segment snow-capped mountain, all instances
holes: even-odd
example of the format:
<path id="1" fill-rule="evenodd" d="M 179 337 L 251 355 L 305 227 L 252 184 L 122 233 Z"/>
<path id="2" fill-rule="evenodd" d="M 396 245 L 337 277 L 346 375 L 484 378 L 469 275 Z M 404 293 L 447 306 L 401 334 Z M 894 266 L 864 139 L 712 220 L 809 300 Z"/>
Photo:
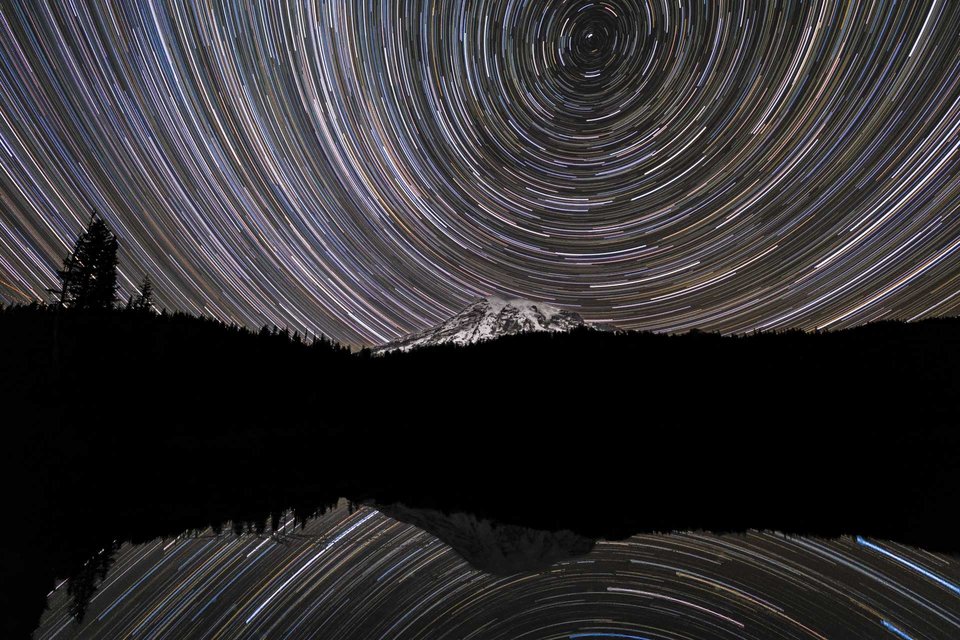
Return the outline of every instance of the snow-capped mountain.
<path id="1" fill-rule="evenodd" d="M 569 331 L 586 324 L 579 314 L 529 300 L 509 299 L 494 296 L 479 300 L 441 324 L 418 333 L 412 334 L 378 347 L 374 352 L 379 353 L 396 350 L 405 351 L 415 348 L 445 344 L 464 345 L 522 332 L 548 331 L 553 332 Z"/>

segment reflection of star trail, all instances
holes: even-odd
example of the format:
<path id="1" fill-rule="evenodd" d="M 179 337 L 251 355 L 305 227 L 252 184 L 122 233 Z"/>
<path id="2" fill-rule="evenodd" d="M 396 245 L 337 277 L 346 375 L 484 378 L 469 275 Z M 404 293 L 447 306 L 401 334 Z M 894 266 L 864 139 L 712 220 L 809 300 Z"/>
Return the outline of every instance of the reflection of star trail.
<path id="1" fill-rule="evenodd" d="M 885 628 L 889 630 L 896 635 L 906 640 L 914 640 L 913 638 L 887 621 L 885 620 L 881 622 Z"/>
<path id="2" fill-rule="evenodd" d="M 637 536 L 621 542 L 602 542 L 587 556 L 563 562 L 541 572 L 496 578 L 473 569 L 444 544 L 425 533 L 364 507 L 352 515 L 342 506 L 286 537 L 203 536 L 124 547 L 80 628 L 69 618 L 65 588 L 55 593 L 35 639 L 136 637 L 141 638 L 387 638 L 558 639 L 685 640 L 697 639 L 858 638 L 946 639 L 960 636 L 960 603 L 955 588 L 960 572 L 956 559 L 862 538 L 824 541 L 761 534 L 721 537 L 710 535 Z"/>
<path id="3" fill-rule="evenodd" d="M 861 537 L 857 537 L 857 543 L 865 546 L 899 562 L 904 565 L 920 573 L 926 577 L 940 584 L 960 596 L 960 587 L 936 575 L 932 572 L 913 562 L 889 551 L 876 544 L 867 541 Z"/>
<path id="4" fill-rule="evenodd" d="M 315 555 L 306 563 L 304 564 L 288 578 L 261 603 L 246 620 L 245 623 L 248 624 L 279 594 L 294 581 L 302 573 L 340 541 L 347 536 L 357 528 L 375 515 L 375 512 L 367 515 L 338 534 Z"/>
<path id="5" fill-rule="evenodd" d="M 909 2 L 622 0 L 383 0 L 308 0 L 290 3 L 204 2 L 46 3 L 23 0 L 2 3 L 0 25 L 0 300 L 40 296 L 91 208 L 98 208 L 121 236 L 124 290 L 146 270 L 154 275 L 164 305 L 255 324 L 270 322 L 315 329 L 349 342 L 376 342 L 437 321 L 479 294 L 499 293 L 550 300 L 626 327 L 660 329 L 842 326 L 883 317 L 943 314 L 960 309 L 960 47 L 960 3 L 938 0 Z"/>

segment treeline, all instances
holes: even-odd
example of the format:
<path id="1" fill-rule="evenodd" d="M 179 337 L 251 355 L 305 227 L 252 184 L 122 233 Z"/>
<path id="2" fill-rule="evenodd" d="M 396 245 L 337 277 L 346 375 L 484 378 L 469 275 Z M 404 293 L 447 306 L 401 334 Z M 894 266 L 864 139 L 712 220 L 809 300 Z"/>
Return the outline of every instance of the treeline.
<path id="1" fill-rule="evenodd" d="M 693 417 L 712 422 L 731 410 L 740 426 L 774 421 L 808 419 L 807 428 L 834 423 L 843 418 L 877 421 L 877 426 L 914 426 L 955 425 L 960 414 L 960 319 L 944 318 L 912 323 L 888 321 L 837 332 L 808 333 L 797 330 L 728 336 L 698 332 L 676 335 L 641 332 L 609 332 L 581 329 L 568 333 L 545 333 L 510 336 L 468 347 L 447 345 L 405 353 L 391 353 L 375 359 L 372 369 L 384 381 L 415 370 L 417 383 L 436 392 L 477 389 L 484 403 L 510 402 L 515 406 L 534 408 L 538 392 L 549 394 L 563 389 L 561 407 L 545 406 L 541 409 L 569 419 L 583 411 L 582 419 L 603 414 L 645 416 L 645 424 L 689 422 Z M 895 419 L 908 419 L 908 424 L 895 424 Z"/>

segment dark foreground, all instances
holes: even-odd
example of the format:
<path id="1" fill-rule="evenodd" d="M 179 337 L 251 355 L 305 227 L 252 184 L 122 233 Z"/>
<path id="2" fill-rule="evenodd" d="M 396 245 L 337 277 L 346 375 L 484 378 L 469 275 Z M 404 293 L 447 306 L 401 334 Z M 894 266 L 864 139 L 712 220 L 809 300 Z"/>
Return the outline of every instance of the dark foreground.
<path id="1" fill-rule="evenodd" d="M 673 337 L 581 331 L 566 336 L 526 335 L 463 349 L 449 347 L 372 359 L 323 342 L 310 346 L 267 331 L 259 335 L 194 318 L 126 312 L 82 315 L 34 309 L 0 311 L 0 402 L 4 418 L 7 524 L 0 566 L 5 582 L 19 587 L 0 608 L 7 612 L 4 637 L 25 637 L 35 626 L 55 578 L 71 576 L 81 604 L 104 567 L 86 560 L 120 541 L 144 541 L 232 521 L 269 529 L 288 506 L 302 519 L 345 496 L 355 501 L 396 502 L 465 512 L 540 529 L 570 529 L 590 538 L 618 539 L 640 532 L 684 530 L 739 531 L 751 528 L 828 536 L 855 534 L 949 552 L 960 551 L 960 538 L 950 526 L 958 499 L 960 439 L 954 430 L 960 410 L 960 321 L 948 319 L 911 324 L 884 323 L 844 332 L 815 335 L 796 333 L 729 338 L 700 334 Z"/>

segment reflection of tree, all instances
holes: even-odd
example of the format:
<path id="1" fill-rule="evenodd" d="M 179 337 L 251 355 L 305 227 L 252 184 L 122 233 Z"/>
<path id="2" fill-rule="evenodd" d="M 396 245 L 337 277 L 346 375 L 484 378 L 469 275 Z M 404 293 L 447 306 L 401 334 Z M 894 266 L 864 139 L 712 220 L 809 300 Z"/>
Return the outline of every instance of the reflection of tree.
<path id="1" fill-rule="evenodd" d="M 82 568 L 69 579 L 67 587 L 68 593 L 73 598 L 70 609 L 71 614 L 79 623 L 83 620 L 90 601 L 97 589 L 98 583 L 103 581 L 114 561 L 114 556 L 120 546 L 113 542 L 84 564 Z"/>

